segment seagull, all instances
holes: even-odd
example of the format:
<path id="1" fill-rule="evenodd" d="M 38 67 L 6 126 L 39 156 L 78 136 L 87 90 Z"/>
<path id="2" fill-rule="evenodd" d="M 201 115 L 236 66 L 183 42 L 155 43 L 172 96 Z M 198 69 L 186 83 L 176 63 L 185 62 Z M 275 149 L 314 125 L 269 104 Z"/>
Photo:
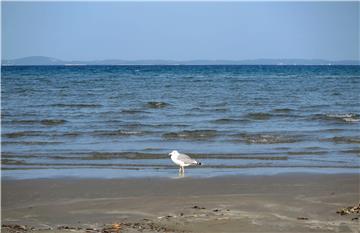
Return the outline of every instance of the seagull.
<path id="1" fill-rule="evenodd" d="M 179 152 L 175 150 L 170 153 L 169 152 L 169 156 L 171 156 L 171 159 L 175 164 L 180 166 L 179 171 L 180 174 L 184 174 L 184 167 L 192 165 L 202 165 L 200 164 L 202 163 L 198 162 L 187 155 L 185 154 L 179 153 Z"/>

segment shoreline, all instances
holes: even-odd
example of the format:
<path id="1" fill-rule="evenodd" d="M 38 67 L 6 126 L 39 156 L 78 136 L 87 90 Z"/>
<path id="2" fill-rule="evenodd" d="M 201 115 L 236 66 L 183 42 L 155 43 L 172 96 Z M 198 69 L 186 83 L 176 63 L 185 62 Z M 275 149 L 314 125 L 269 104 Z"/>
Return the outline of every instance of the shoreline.
<path id="1" fill-rule="evenodd" d="M 32 169 L 3 169 L 1 175 L 3 181 L 10 180 L 25 180 L 48 179 L 102 179 L 140 179 L 149 178 L 158 179 L 165 178 L 174 179 L 179 178 L 176 165 L 168 169 L 142 169 L 124 168 L 120 169 L 110 168 L 80 168 L 76 169 L 72 168 L 54 168 Z M 307 167 L 262 167 L 244 168 L 240 169 L 236 168 L 232 169 L 227 168 L 223 169 L 188 167 L 185 173 L 185 178 L 204 179 L 208 179 L 220 177 L 253 176 L 279 176 L 292 174 L 309 175 L 339 175 L 346 174 L 359 175 L 360 171 L 357 167 L 351 168 Z"/>
<path id="2" fill-rule="evenodd" d="M 83 232 L 87 228 L 94 230 L 88 232 L 99 232 L 110 224 L 119 223 L 122 227 L 122 232 L 277 232 L 281 231 L 292 232 L 323 232 L 332 231 L 355 232 L 359 225 L 359 214 L 346 215 L 342 216 L 335 212 L 340 209 L 349 206 L 357 205 L 359 201 L 359 190 L 360 178 L 359 174 L 324 174 L 292 173 L 290 174 L 246 176 L 226 176 L 205 178 L 187 177 L 179 179 L 149 177 L 145 178 L 107 179 L 44 179 L 22 180 L 2 180 L 2 224 L 17 224 L 35 228 L 32 232 Z M 8 228 L 2 227 L 3 232 L 12 232 Z"/>

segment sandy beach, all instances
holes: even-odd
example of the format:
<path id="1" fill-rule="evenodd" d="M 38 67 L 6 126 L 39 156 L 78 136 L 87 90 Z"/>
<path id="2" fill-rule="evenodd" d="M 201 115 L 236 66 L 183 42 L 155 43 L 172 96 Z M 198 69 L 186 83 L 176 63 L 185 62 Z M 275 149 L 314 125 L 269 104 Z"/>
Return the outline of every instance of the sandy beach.
<path id="1" fill-rule="evenodd" d="M 339 215 L 336 211 L 345 207 L 357 205 L 359 201 L 359 174 L 329 175 L 301 174 L 284 174 L 272 176 L 234 176 L 198 179 L 189 177 L 176 179 L 159 178 L 125 179 L 48 179 L 26 180 L 6 180 L 2 182 L 2 232 L 75 232 L 359 232 L 359 214 Z"/>

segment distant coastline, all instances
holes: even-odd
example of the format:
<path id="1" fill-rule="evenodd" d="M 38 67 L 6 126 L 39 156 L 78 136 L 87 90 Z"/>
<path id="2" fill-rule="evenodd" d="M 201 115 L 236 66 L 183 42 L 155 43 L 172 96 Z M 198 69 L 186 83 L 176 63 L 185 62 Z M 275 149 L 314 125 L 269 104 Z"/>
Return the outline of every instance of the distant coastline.
<path id="1" fill-rule="evenodd" d="M 56 58 L 41 56 L 32 56 L 23 58 L 2 60 L 1 65 L 4 66 L 28 66 L 35 65 L 54 66 L 58 65 L 62 66 L 103 65 L 360 65 L 360 60 L 343 60 L 335 61 L 319 59 L 264 59 L 242 60 L 190 60 L 186 61 L 166 60 L 125 60 L 117 59 L 105 60 L 83 61 L 71 61 L 61 60 Z"/>

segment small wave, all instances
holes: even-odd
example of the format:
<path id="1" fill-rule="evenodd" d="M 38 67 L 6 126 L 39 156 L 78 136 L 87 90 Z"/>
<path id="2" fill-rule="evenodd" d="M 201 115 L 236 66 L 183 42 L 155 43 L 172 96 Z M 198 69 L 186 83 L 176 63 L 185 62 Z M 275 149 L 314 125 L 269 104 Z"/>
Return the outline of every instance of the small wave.
<path id="1" fill-rule="evenodd" d="M 145 113 L 149 113 L 149 112 L 139 109 L 125 109 L 121 111 L 121 113 L 126 114 L 138 114 Z"/>
<path id="2" fill-rule="evenodd" d="M 128 129 L 132 129 L 144 127 L 148 126 L 149 125 L 137 122 L 133 122 L 131 123 L 123 123 L 122 126 L 127 128 Z"/>
<path id="3" fill-rule="evenodd" d="M 319 132 L 332 133 L 336 133 L 340 132 L 345 131 L 345 129 L 335 128 L 331 128 L 329 129 L 319 130 Z"/>
<path id="4" fill-rule="evenodd" d="M 300 139 L 299 137 L 291 136 L 280 135 L 270 134 L 250 134 L 242 133 L 244 134 L 232 135 L 241 139 L 239 140 L 249 144 L 270 144 L 289 143 L 294 143 L 300 141 Z"/>
<path id="5" fill-rule="evenodd" d="M 157 151 L 164 150 L 162 148 L 158 148 L 146 147 L 148 148 L 144 148 L 143 151 Z"/>
<path id="6" fill-rule="evenodd" d="M 147 102 L 146 106 L 147 108 L 156 109 L 164 108 L 169 106 L 169 104 L 164 102 L 160 102 L 150 101 L 152 102 Z"/>
<path id="7" fill-rule="evenodd" d="M 3 137 L 10 138 L 32 137 L 42 136 L 45 137 L 75 137 L 79 136 L 84 132 L 75 132 L 77 131 L 69 132 L 60 132 L 52 131 L 54 132 L 48 131 L 21 131 L 17 132 L 14 132 L 2 134 Z"/>
<path id="8" fill-rule="evenodd" d="M 163 134 L 163 137 L 167 139 L 187 139 L 200 140 L 204 140 L 213 138 L 217 136 L 217 131 L 215 130 L 183 130 L 185 131 L 177 132 L 172 132 Z"/>
<path id="9" fill-rule="evenodd" d="M 81 135 L 81 132 L 67 132 L 69 133 L 64 133 L 59 136 L 70 137 L 77 137 Z"/>
<path id="10" fill-rule="evenodd" d="M 227 112 L 230 110 L 226 107 L 194 107 L 189 110 L 191 112 L 186 115 L 194 115 L 194 112 L 201 112 L 205 114 L 208 114 L 209 112 L 213 113 L 211 112 Z"/>
<path id="11" fill-rule="evenodd" d="M 96 136 L 136 136 L 143 135 L 146 133 L 142 131 L 135 131 L 117 130 L 105 130 L 103 131 L 94 131 L 92 134 Z"/>
<path id="12" fill-rule="evenodd" d="M 347 143 L 354 144 L 360 144 L 360 137 L 356 137 L 342 136 L 338 136 L 329 138 L 321 139 L 321 141 L 334 142 L 334 143 L 347 144 Z"/>
<path id="13" fill-rule="evenodd" d="M 240 123 L 244 123 L 248 122 L 248 120 L 240 119 L 224 118 L 220 118 L 222 119 L 217 119 L 209 122 L 212 122 L 210 123 L 221 124 L 225 124 Z"/>
<path id="14" fill-rule="evenodd" d="M 214 111 L 217 112 L 227 112 L 228 110 L 228 108 L 215 108 Z"/>
<path id="15" fill-rule="evenodd" d="M 73 132 L 55 133 L 50 135 L 50 136 L 57 137 L 77 137 L 84 133 L 85 132 L 79 132 L 73 131 Z"/>
<path id="16" fill-rule="evenodd" d="M 145 124 L 139 123 L 129 123 L 127 124 L 123 124 L 122 126 L 127 129 L 145 128 L 151 128 L 155 129 L 166 128 L 180 127 L 183 128 L 191 126 L 187 124 L 175 123 L 160 123 L 156 124 L 146 123 Z"/>
<path id="17" fill-rule="evenodd" d="M 65 121 L 67 120 L 59 119 L 43 119 L 45 120 L 41 120 L 40 123 L 44 125 L 50 126 L 55 125 L 61 125 L 67 122 Z"/>
<path id="18" fill-rule="evenodd" d="M 324 148 L 317 146 L 307 146 L 309 147 L 305 147 L 304 149 L 309 150 L 320 150 Z"/>
<path id="19" fill-rule="evenodd" d="M 166 158 L 167 156 L 167 154 L 154 154 L 150 153 L 132 152 L 95 152 L 86 157 L 84 157 L 81 159 L 88 160 L 97 160 L 114 159 L 118 158 L 131 159 L 157 159 Z"/>
<path id="20" fill-rule="evenodd" d="M 3 141 L 2 144 L 7 144 L 24 145 L 39 145 L 56 144 L 60 144 L 63 142 L 53 141 Z"/>
<path id="21" fill-rule="evenodd" d="M 276 108 L 278 109 L 273 109 L 272 112 L 277 113 L 289 113 L 295 111 L 293 109 L 287 108 Z"/>
<path id="22" fill-rule="evenodd" d="M 283 151 L 287 151 L 291 149 L 292 148 L 286 147 L 275 147 L 274 149 Z"/>
<path id="23" fill-rule="evenodd" d="M 203 109 L 199 107 L 194 107 L 189 110 L 191 111 L 202 111 Z"/>
<path id="24" fill-rule="evenodd" d="M 150 126 L 158 128 L 159 127 L 188 127 L 192 126 L 190 124 L 174 123 L 160 123 L 158 124 L 150 125 Z"/>
<path id="25" fill-rule="evenodd" d="M 350 154 L 360 155 L 360 148 L 356 149 L 352 149 L 344 150 L 341 152 L 345 153 Z"/>
<path id="26" fill-rule="evenodd" d="M 37 120 L 12 120 L 8 122 L 11 122 L 9 123 L 17 124 L 30 125 L 34 124 L 38 124 L 41 122 Z"/>
<path id="27" fill-rule="evenodd" d="M 289 155 L 324 155 L 328 153 L 327 151 L 290 151 L 286 153 Z"/>
<path id="28" fill-rule="evenodd" d="M 8 159 L 1 159 L 1 164 L 4 165 L 23 165 L 26 163 L 22 160 Z"/>
<path id="29" fill-rule="evenodd" d="M 272 116 L 272 115 L 268 113 L 259 112 L 255 112 L 253 113 L 249 113 L 245 116 L 248 118 L 254 120 L 267 120 L 271 118 Z"/>
<path id="30" fill-rule="evenodd" d="M 3 137 L 11 138 L 15 138 L 31 136 L 41 136 L 42 134 L 42 132 L 40 131 L 18 131 L 20 132 L 15 132 L 2 134 Z"/>
<path id="31" fill-rule="evenodd" d="M 7 121 L 12 124 L 29 125 L 39 124 L 46 125 L 60 125 L 66 123 L 66 120 L 60 119 L 45 119 L 41 120 L 15 120 Z"/>
<path id="32" fill-rule="evenodd" d="M 360 117 L 358 114 L 352 113 L 347 113 L 343 114 L 317 114 L 312 117 L 313 119 L 318 120 L 330 121 L 341 122 L 350 123 L 354 122 L 358 122 L 360 121 Z"/>
<path id="33" fill-rule="evenodd" d="M 71 108 L 95 108 L 102 107 L 102 105 L 100 104 L 64 104 L 61 103 L 57 104 L 53 104 L 49 106 L 54 107 Z"/>

